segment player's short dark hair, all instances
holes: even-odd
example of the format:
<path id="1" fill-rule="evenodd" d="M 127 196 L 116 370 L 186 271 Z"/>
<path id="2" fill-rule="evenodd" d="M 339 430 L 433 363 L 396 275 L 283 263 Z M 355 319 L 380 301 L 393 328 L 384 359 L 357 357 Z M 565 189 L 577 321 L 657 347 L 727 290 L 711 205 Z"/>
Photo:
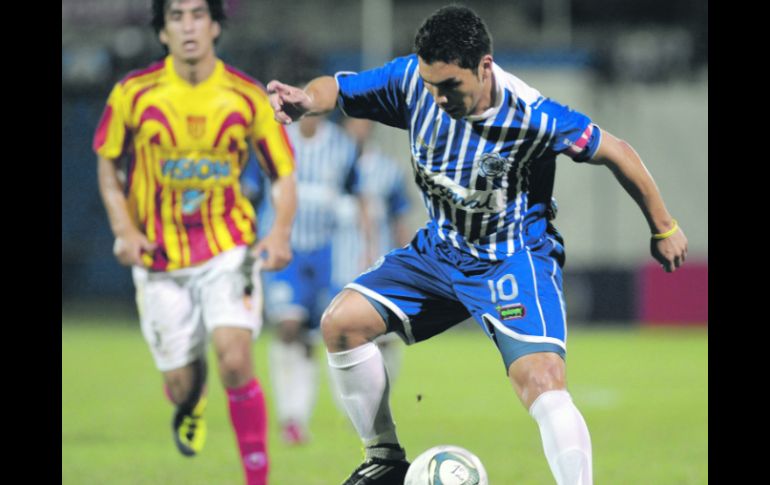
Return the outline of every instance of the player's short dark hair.
<path id="1" fill-rule="evenodd" d="M 172 0 L 152 0 L 152 15 L 151 24 L 156 33 L 157 34 L 165 27 L 165 13 Z M 206 0 L 212 20 L 217 22 L 223 24 L 226 19 L 223 2 L 223 0 Z"/>
<path id="2" fill-rule="evenodd" d="M 483 56 L 492 53 L 492 38 L 483 20 L 472 9 L 459 5 L 451 5 L 440 8 L 425 20 L 417 32 L 414 43 L 415 51 L 424 61 L 430 64 L 437 61 L 448 63 L 456 63 L 462 68 L 475 70 Z"/>

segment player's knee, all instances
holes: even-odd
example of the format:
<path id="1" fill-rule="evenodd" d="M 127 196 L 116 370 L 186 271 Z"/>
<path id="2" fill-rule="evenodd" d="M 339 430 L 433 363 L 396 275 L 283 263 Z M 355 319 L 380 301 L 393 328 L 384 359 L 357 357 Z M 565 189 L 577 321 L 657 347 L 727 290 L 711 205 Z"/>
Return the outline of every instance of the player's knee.
<path id="1" fill-rule="evenodd" d="M 321 330 L 324 341 L 329 351 L 334 352 L 348 350 L 364 344 L 374 339 L 385 332 L 386 328 L 382 318 L 367 300 L 360 294 L 351 290 L 343 290 L 332 302 L 327 308 L 321 319 Z"/>
<path id="2" fill-rule="evenodd" d="M 349 330 L 348 326 L 345 320 L 344 312 L 341 312 L 338 306 L 330 305 L 324 312 L 321 318 L 320 326 L 323 339 L 327 345 L 331 342 L 339 338 L 340 335 L 346 334 Z"/>
<path id="3" fill-rule="evenodd" d="M 526 375 L 523 385 L 529 390 L 531 395 L 537 396 L 542 393 L 551 390 L 560 389 L 564 387 L 564 381 L 558 373 L 554 366 L 547 365 L 541 368 L 534 369 Z"/>
<path id="4" fill-rule="evenodd" d="M 564 362 L 557 354 L 547 353 L 539 353 L 522 357 L 513 363 L 509 370 L 509 374 L 518 395 L 525 407 L 529 407 L 539 395 L 547 391 L 564 389 L 566 385 L 565 378 L 565 367 Z"/>
<path id="5" fill-rule="evenodd" d="M 368 342 L 360 327 L 361 322 L 357 322 L 353 319 L 339 306 L 331 305 L 324 313 L 321 319 L 321 330 L 322 336 L 327 347 L 332 352 L 348 350 Z"/>
<path id="6" fill-rule="evenodd" d="M 246 382 L 251 376 L 251 359 L 247 352 L 239 350 L 228 350 L 220 353 L 218 357 L 219 370 L 222 381 L 225 386 L 229 388 L 239 386 Z"/>

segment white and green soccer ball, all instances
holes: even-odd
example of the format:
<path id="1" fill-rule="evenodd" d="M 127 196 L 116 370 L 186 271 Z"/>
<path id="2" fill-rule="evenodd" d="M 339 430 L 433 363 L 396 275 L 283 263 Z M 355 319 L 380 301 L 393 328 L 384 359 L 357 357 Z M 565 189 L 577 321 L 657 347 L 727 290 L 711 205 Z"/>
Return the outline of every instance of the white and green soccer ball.
<path id="1" fill-rule="evenodd" d="M 468 450 L 458 446 L 450 445 L 441 445 L 429 449 L 421 454 L 413 461 L 408 470 L 405 478 L 404 485 L 488 485 L 488 477 L 485 469 L 478 457 Z"/>

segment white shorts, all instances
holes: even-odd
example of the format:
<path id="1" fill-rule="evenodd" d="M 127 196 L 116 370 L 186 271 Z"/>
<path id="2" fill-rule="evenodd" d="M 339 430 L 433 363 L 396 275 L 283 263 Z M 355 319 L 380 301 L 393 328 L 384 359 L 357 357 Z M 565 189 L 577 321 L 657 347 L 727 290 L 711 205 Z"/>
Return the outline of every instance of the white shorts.
<path id="1" fill-rule="evenodd" d="M 150 348 L 157 367 L 162 372 L 180 368 L 206 355 L 209 332 L 219 327 L 236 327 L 251 330 L 253 339 L 257 338 L 262 326 L 262 292 L 259 274 L 259 264 L 253 264 L 247 247 L 240 246 L 217 255 L 201 265 L 167 272 L 151 272 L 144 268 L 134 266 L 132 272 L 142 332 Z M 244 293 L 250 276 L 254 286 L 250 299 Z"/>

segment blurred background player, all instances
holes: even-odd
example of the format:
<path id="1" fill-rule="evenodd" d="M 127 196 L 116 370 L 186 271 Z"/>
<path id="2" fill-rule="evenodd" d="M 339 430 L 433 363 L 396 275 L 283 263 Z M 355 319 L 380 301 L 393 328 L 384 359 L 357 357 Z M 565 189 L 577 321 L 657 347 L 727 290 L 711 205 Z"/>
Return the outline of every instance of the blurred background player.
<path id="1" fill-rule="evenodd" d="M 471 315 L 498 348 L 513 390 L 539 426 L 544 454 L 558 485 L 593 484 L 591 441 L 587 426 L 566 388 L 566 314 L 558 255 L 565 249 L 547 230 L 557 154 L 563 153 L 576 161 L 606 166 L 641 209 L 651 232 L 651 256 L 668 272 L 675 271 L 686 259 L 687 239 L 668 211 L 655 183 L 637 153 L 626 143 L 594 124 L 589 117 L 544 96 L 493 62 L 491 37 L 482 19 L 468 8 L 454 5 L 438 9 L 423 22 L 414 39 L 415 54 L 394 59 L 381 67 L 356 73 L 345 72 L 312 80 L 303 90 L 273 80 L 267 85 L 277 120 L 287 124 L 308 114 L 325 114 L 339 106 L 346 115 L 371 119 L 409 131 L 412 165 L 431 220 L 407 246 L 393 251 L 339 294 L 324 313 L 322 327 L 331 372 L 341 391 L 347 412 L 366 448 L 364 462 L 345 480 L 346 485 L 401 484 L 409 465 L 398 438 L 389 406 L 389 383 L 380 351 L 371 341 L 381 334 L 396 331 L 412 344 L 441 333 Z"/>
<path id="2" fill-rule="evenodd" d="M 374 124 L 370 120 L 345 117 L 342 123 L 348 134 L 355 140 L 357 147 L 357 163 L 360 179 L 361 192 L 366 202 L 368 221 L 371 228 L 371 244 L 366 247 L 366 236 L 360 222 L 360 204 L 353 196 L 345 195 L 337 206 L 337 222 L 332 245 L 332 295 L 339 293 L 346 285 L 374 263 L 380 257 L 394 248 L 403 246 L 409 242 L 412 236 L 407 223 L 407 217 L 411 207 L 406 190 L 407 181 L 399 164 L 387 155 L 371 141 Z M 403 346 L 396 333 L 379 336 L 375 341 L 383 355 L 391 383 L 395 381 L 401 366 Z"/>
<path id="3" fill-rule="evenodd" d="M 365 204 L 358 196 L 359 190 L 358 172 L 356 164 L 356 144 L 337 124 L 323 117 L 309 117 L 286 129 L 295 151 L 298 204 L 292 232 L 293 260 L 283 271 L 264 275 L 265 314 L 270 322 L 276 325 L 276 337 L 270 342 L 269 359 L 271 382 L 274 390 L 276 414 L 282 429 L 281 437 L 287 444 L 301 444 L 309 439 L 308 429 L 318 390 L 318 367 L 313 351 L 320 338 L 319 327 L 323 310 L 334 295 L 330 287 L 332 270 L 332 238 L 337 216 L 336 209 L 343 195 L 348 194 Z M 267 204 L 260 204 L 260 210 L 266 228 L 272 223 L 272 212 Z M 247 184 L 256 188 L 260 183 L 255 172 L 249 170 Z M 366 226 L 365 209 L 362 218 Z"/>
<path id="4" fill-rule="evenodd" d="M 175 442 L 182 455 L 193 456 L 202 450 L 206 434 L 205 411 L 206 354 L 209 337 L 216 351 L 219 375 L 228 397 L 230 417 L 240 451 L 246 482 L 250 485 L 267 483 L 268 463 L 266 440 L 267 421 L 263 392 L 253 370 L 251 347 L 261 328 L 261 302 L 258 290 L 249 302 L 243 297 L 249 276 L 261 270 L 254 257 L 261 258 L 261 269 L 272 270 L 284 267 L 291 260 L 290 231 L 296 204 L 293 151 L 282 126 L 275 122 L 263 86 L 217 58 L 213 47 L 221 32 L 224 13 L 221 0 L 153 0 L 152 23 L 169 56 L 143 70 L 131 73 L 113 88 L 92 143 L 97 154 L 99 187 L 115 239 L 113 252 L 121 264 L 131 266 L 142 331 L 165 382 L 168 397 L 176 406 L 171 425 Z M 241 192 L 238 177 L 247 158 L 250 143 L 274 186 L 276 216 L 270 233 L 249 250 L 255 240 L 256 222 L 253 207 Z M 119 177 L 119 163 L 127 159 L 125 185 Z"/>

